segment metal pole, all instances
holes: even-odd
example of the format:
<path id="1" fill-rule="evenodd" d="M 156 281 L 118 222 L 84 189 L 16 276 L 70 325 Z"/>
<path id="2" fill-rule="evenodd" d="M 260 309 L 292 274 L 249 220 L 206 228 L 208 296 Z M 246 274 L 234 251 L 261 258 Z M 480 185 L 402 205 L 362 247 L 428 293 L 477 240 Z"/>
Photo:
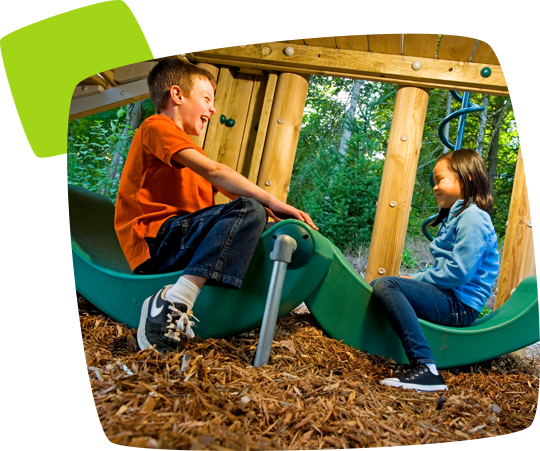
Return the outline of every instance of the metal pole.
<path id="1" fill-rule="evenodd" d="M 255 367 L 259 367 L 268 363 L 276 324 L 287 267 L 291 261 L 292 255 L 297 247 L 296 241 L 291 237 L 287 235 L 280 235 L 276 240 L 274 249 L 270 254 L 270 259 L 274 261 L 273 269 L 264 313 L 254 365 Z"/>

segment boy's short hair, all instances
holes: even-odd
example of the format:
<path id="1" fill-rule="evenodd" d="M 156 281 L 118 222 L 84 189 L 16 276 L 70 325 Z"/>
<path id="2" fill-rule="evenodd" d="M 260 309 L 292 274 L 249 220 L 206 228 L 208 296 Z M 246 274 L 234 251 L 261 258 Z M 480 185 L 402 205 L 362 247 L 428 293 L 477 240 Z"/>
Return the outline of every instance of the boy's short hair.
<path id="1" fill-rule="evenodd" d="M 191 63 L 183 61 L 178 58 L 168 58 L 162 60 L 153 68 L 148 76 L 147 82 L 150 96 L 158 114 L 164 108 L 172 86 L 177 85 L 185 95 L 189 96 L 192 90 L 194 77 L 200 77 L 208 80 L 212 85 L 215 91 L 216 87 L 216 81 L 214 77 L 210 72 L 203 68 Z"/>

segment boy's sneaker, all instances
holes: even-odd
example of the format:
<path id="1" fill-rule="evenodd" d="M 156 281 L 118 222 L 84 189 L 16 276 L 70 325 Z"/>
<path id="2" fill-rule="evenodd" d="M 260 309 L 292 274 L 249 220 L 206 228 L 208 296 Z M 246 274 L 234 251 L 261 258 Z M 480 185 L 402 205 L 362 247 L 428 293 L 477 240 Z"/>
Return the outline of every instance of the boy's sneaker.
<path id="1" fill-rule="evenodd" d="M 418 391 L 428 391 L 447 390 L 444 380 L 440 374 L 436 375 L 432 373 L 428 367 L 424 364 L 418 364 L 410 369 L 406 374 L 398 378 L 388 378 L 381 381 L 381 384 L 406 389 L 414 389 Z"/>
<path id="2" fill-rule="evenodd" d="M 185 332 L 188 338 L 193 338 L 195 335 L 192 329 L 193 323 L 190 319 L 196 319 L 184 304 L 172 302 L 164 298 L 166 293 L 172 285 L 167 285 L 156 293 L 145 300 L 141 309 L 140 321 L 137 333 L 137 341 L 141 351 L 155 345 L 156 349 L 161 352 L 170 351 L 178 351 L 181 345 L 181 332 Z"/>

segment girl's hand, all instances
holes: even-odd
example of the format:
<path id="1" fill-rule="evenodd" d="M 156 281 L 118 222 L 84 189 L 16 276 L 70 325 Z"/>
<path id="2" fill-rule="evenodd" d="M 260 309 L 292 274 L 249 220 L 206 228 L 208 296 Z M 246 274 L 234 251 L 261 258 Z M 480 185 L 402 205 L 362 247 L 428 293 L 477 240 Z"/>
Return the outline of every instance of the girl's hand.
<path id="1" fill-rule="evenodd" d="M 407 275 L 404 275 L 399 277 L 404 278 L 411 279 L 411 277 Z"/>
<path id="2" fill-rule="evenodd" d="M 275 214 L 283 214 L 292 218 L 305 222 L 310 226 L 316 230 L 319 230 L 312 220 L 308 214 L 274 198 L 269 203 L 267 210 L 269 214 L 276 222 L 280 222 L 284 218 L 280 218 Z"/>

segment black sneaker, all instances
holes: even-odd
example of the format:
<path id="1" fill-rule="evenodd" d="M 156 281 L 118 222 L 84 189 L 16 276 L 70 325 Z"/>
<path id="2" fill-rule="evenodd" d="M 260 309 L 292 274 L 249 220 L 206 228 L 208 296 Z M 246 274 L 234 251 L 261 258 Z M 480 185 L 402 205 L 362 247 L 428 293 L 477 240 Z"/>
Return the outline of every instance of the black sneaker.
<path id="1" fill-rule="evenodd" d="M 140 321 L 137 333 L 137 341 L 141 350 L 149 348 L 155 345 L 156 349 L 161 352 L 170 351 L 178 351 L 181 345 L 182 339 L 181 332 L 185 332 L 191 339 L 194 335 L 191 329 L 194 323 L 189 320 L 194 317 L 184 304 L 171 302 L 165 299 L 165 294 L 172 285 L 167 285 L 156 293 L 145 300 L 141 309 Z"/>
<path id="2" fill-rule="evenodd" d="M 434 375 L 425 364 L 418 364 L 413 367 L 404 375 L 398 378 L 388 378 L 381 381 L 381 384 L 406 389 L 414 389 L 418 391 L 428 391 L 447 390 L 444 380 L 440 374 Z"/>

